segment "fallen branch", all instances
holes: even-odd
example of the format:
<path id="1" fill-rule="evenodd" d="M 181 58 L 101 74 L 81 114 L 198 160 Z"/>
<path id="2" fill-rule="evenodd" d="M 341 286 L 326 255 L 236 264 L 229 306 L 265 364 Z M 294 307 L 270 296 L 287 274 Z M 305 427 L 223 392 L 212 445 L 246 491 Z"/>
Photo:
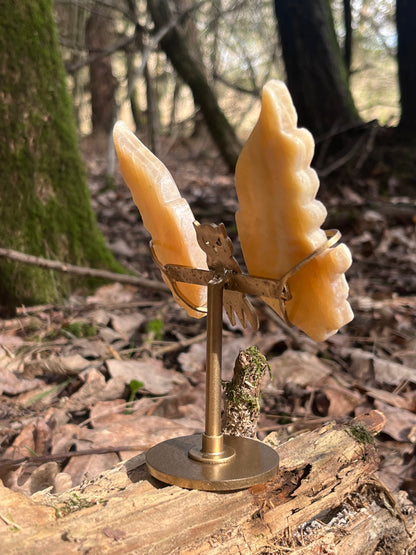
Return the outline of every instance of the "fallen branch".
<path id="1" fill-rule="evenodd" d="M 376 410 L 344 423 L 329 422 L 317 430 L 304 434 L 276 447 L 280 458 L 280 470 L 276 477 L 268 482 L 249 489 L 226 494 L 187 490 L 174 486 L 162 487 L 150 477 L 143 465 L 144 457 L 140 455 L 80 486 L 58 495 L 38 494 L 36 498 L 27 498 L 0 485 L 0 506 L 8 521 L 18 524 L 19 530 L 10 530 L 8 524 L 0 523 L 0 542 L 4 553 L 53 553 L 65 555 L 82 552 L 135 554 L 208 553 L 212 555 L 227 553 L 296 553 L 306 555 L 317 553 L 342 553 L 346 555 L 361 553 L 374 553 L 383 546 L 388 553 L 411 553 L 415 546 L 414 539 L 410 539 L 407 532 L 414 533 L 415 525 L 408 500 L 394 497 L 373 476 L 379 464 L 373 437 L 383 428 L 385 417 Z M 401 514 L 408 504 L 409 510 Z"/>
<path id="2" fill-rule="evenodd" d="M 234 372 L 232 380 L 224 383 L 224 409 L 222 421 L 223 433 L 229 435 L 254 438 L 256 434 L 257 423 L 260 415 L 260 401 L 263 378 L 270 372 L 270 368 L 265 357 L 260 353 L 256 347 L 251 347 L 239 353 L 235 363 Z"/>
<path id="3" fill-rule="evenodd" d="M 105 270 L 78 266 L 27 254 L 10 249 L 0 248 L 0 257 L 6 258 L 18 262 L 65 273 L 89 277 L 95 277 L 117 282 L 130 284 L 153 289 L 157 291 L 167 292 L 168 288 L 164 283 L 134 275 L 122 274 Z"/>
<path id="4" fill-rule="evenodd" d="M 24 457 L 17 459 L 4 459 L 0 460 L 0 476 L 5 476 L 9 471 L 14 470 L 23 465 L 34 465 L 38 466 L 47 462 L 58 461 L 81 456 L 114 453 L 129 451 L 144 451 L 150 447 L 147 443 L 146 445 L 122 446 L 112 447 L 94 448 L 68 452 L 43 455 L 29 457 Z"/>

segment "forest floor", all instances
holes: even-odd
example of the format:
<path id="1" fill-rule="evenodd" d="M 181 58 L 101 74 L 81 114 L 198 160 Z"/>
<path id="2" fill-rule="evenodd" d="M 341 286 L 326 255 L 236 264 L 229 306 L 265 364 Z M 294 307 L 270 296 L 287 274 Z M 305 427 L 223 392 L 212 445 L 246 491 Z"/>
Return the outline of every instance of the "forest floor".
<path id="1" fill-rule="evenodd" d="M 48 487 L 58 493 L 78 484 L 168 438 L 204 430 L 205 349 L 205 320 L 190 319 L 168 293 L 110 282 L 86 297 L 77 291 L 61 306 L 19 307 L 15 318 L 0 320 L 0 477 L 6 486 L 29 495 Z M 264 386 L 258 432 L 260 438 L 275 430 L 282 441 L 334 419 L 344 419 L 374 409 L 384 412 L 387 424 L 376 440 L 381 459 L 379 477 L 393 493 L 403 489 L 414 504 L 416 500 L 416 207 L 411 192 L 416 190 L 416 155 L 403 175 L 393 153 L 395 147 L 386 145 L 376 156 L 346 164 L 322 179 L 319 197 L 328 208 L 328 228 L 338 227 L 353 255 L 353 264 L 347 275 L 355 320 L 325 342 L 317 343 L 271 316 L 261 303 L 256 304 L 260 322 L 260 331 L 245 330 L 224 319 L 223 345 L 223 379 L 230 379 L 238 351 L 255 344 L 270 362 L 271 377 Z M 224 223 L 234 244 L 236 257 L 244 269 L 234 222 L 237 205 L 233 176 L 226 171 L 217 155 L 200 140 L 165 147 L 163 159 L 200 222 Z M 117 173 L 114 185 L 106 181 L 106 159 L 87 140 L 84 147 L 93 205 L 100 226 L 114 254 L 127 267 L 151 280 L 160 280 L 159 272 L 149 254 L 148 239 L 128 190 Z"/>

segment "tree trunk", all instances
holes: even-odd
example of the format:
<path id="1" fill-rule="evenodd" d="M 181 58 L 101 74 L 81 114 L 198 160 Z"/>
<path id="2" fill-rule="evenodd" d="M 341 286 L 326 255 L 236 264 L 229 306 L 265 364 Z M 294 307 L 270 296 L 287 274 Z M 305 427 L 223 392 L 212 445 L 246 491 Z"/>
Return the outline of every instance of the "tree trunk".
<path id="1" fill-rule="evenodd" d="M 115 269 L 121 269 L 107 249 L 97 226 L 91 205 L 80 155 L 72 105 L 66 86 L 66 78 L 53 18 L 53 0 L 20 0 L 3 11 L 0 23 L 0 78 L 2 85 L 0 96 L 0 122 L 2 130 L 0 145 L 0 234 L 2 247 L 12 248 L 29 254 L 55 258 L 82 265 L 106 266 Z M 16 263 L 2 261 L 0 265 L 0 303 L 10 308 L 20 303 L 37 303 L 54 302 L 68 293 L 70 285 L 69 277 L 33 267 L 22 266 Z"/>
<path id="2" fill-rule="evenodd" d="M 351 71 L 352 53 L 352 17 L 351 0 L 343 0 L 344 14 L 344 21 L 345 37 L 343 49 L 343 53 L 347 72 L 347 78 L 349 79 Z"/>
<path id="3" fill-rule="evenodd" d="M 99 57 L 100 53 L 108 46 L 109 39 L 109 35 L 113 34 L 113 19 L 110 12 L 103 12 L 103 8 L 97 0 L 94 5 L 86 27 L 86 46 L 90 55 L 97 55 L 97 58 L 89 64 L 92 119 L 93 133 L 102 132 L 110 134 L 114 124 L 115 116 L 115 80 L 112 71 L 111 60 L 110 56 Z"/>
<path id="4" fill-rule="evenodd" d="M 214 93 L 208 82 L 203 70 L 202 70 L 197 58 L 191 50 L 179 23 L 161 39 L 161 46 L 177 72 L 191 89 L 196 104 L 200 106 L 208 128 L 214 141 L 218 147 L 223 158 L 230 170 L 234 171 L 235 166 L 241 147 L 236 134 L 220 108 Z M 157 32 L 171 23 L 173 16 L 168 0 L 148 0 L 148 6 Z"/>
<path id="5" fill-rule="evenodd" d="M 199 33 L 192 8 L 195 0 L 175 0 L 175 5 L 178 12 L 186 14 L 181 20 L 181 31 L 188 47 L 189 52 L 192 52 L 194 60 L 209 83 L 209 78 L 204 63 L 203 54 L 201 49 L 201 45 L 199 39 Z M 205 137 L 207 128 L 204 120 L 204 116 L 200 113 L 197 113 L 193 119 L 194 128 L 192 134 L 193 139 L 199 136 Z"/>
<path id="6" fill-rule="evenodd" d="M 306 0 L 295 2 L 291 0 L 275 0 L 275 9 L 280 35 L 283 55 L 287 76 L 288 86 L 298 113 L 300 125 L 309 129 L 316 138 L 334 128 L 360 121 L 349 87 L 347 71 L 336 37 L 329 0 Z"/>
<path id="7" fill-rule="evenodd" d="M 416 136 L 416 67 L 415 63 L 416 41 L 416 2 L 413 0 L 396 0 L 396 20 L 398 36 L 398 69 L 401 103 L 401 116 L 399 128 L 408 135 Z"/>
<path id="8" fill-rule="evenodd" d="M 149 65 L 146 63 L 144 70 L 144 76 L 146 84 L 147 115 L 147 124 L 150 146 L 152 151 L 156 156 L 160 156 L 160 132 L 158 102 L 158 95 L 153 78 L 149 69 Z"/>

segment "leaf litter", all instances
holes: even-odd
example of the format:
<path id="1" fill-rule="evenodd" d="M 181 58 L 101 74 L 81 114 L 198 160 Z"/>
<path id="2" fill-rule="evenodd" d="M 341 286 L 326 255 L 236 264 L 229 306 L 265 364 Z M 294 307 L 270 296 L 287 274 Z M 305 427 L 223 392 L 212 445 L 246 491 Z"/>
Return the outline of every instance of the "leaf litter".
<path id="1" fill-rule="evenodd" d="M 5 486 L 29 496 L 46 489 L 54 494 L 65 491 L 166 439 L 203 431 L 205 395 L 205 321 L 189 319 L 168 294 L 117 283 L 103 285 L 87 297 L 75 292 L 63 306 L 18 307 L 16 318 L 0 320 L 0 476 Z M 260 439 L 273 430 L 283 440 L 321 425 L 327 420 L 351 417 L 375 408 L 386 415 L 386 426 L 376 440 L 382 458 L 378 476 L 394 491 L 404 490 L 416 502 L 416 340 L 414 331 L 416 320 L 416 206 L 412 218 L 389 220 L 385 210 L 377 211 L 377 206 L 386 206 L 376 179 L 371 178 L 370 199 L 364 196 L 362 183 L 324 190 L 323 199 L 328 208 L 331 226 L 337 227 L 337 215 L 348 204 L 361 211 L 362 217 L 340 225 L 344 240 L 352 250 L 354 262 L 348 273 L 350 298 L 355 314 L 354 321 L 324 343 L 316 344 L 295 329 L 288 329 L 259 302 L 255 302 L 260 322 L 260 331 L 244 330 L 224 319 L 223 342 L 223 379 L 229 379 L 239 351 L 255 344 L 268 359 L 272 376 L 264 388 L 258 432 Z M 127 189 L 118 175 L 112 188 L 106 188 L 104 171 L 90 175 L 91 198 L 101 229 L 119 260 L 127 267 L 147 278 L 161 280 L 148 248 L 149 237 L 141 223 Z M 232 178 L 217 160 L 202 157 L 191 159 L 179 150 L 170 153 L 166 162 L 200 222 L 224 223 L 235 247 L 237 258 L 244 271 L 234 220 L 237 202 Z M 401 197 L 396 202 L 412 207 L 411 198 Z"/>

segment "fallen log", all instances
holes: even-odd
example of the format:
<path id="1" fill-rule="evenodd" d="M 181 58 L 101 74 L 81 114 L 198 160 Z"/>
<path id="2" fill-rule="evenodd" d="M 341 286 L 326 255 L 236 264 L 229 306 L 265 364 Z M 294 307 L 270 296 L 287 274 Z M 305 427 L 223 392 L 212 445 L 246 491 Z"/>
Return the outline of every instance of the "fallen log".
<path id="1" fill-rule="evenodd" d="M 275 447 L 280 455 L 280 470 L 277 476 L 266 484 L 227 494 L 183 489 L 162 484 L 149 476 L 144 464 L 144 455 L 140 455 L 65 493 L 55 496 L 42 491 L 29 498 L 5 488 L 0 488 L 0 545 L 4 554 L 73 553 L 99 554 L 103 553 L 166 554 L 300 553 L 341 553 L 345 555 L 373 553 L 382 546 L 391 546 L 385 553 L 406 553 L 414 544 L 414 515 L 402 515 L 403 499 L 396 500 L 374 476 L 379 463 L 373 437 L 382 429 L 385 419 L 381 412 L 373 411 L 347 422 L 332 422 Z M 273 444 L 273 434 L 267 441 Z"/>

